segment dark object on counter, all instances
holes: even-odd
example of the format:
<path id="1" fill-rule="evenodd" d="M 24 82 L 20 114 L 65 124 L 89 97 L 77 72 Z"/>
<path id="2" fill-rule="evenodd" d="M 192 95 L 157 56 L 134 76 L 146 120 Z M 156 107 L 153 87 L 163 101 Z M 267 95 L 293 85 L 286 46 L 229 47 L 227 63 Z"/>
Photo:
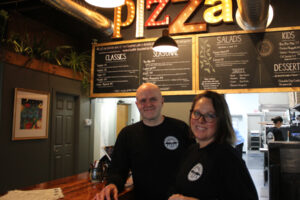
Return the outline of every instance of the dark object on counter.
<path id="1" fill-rule="evenodd" d="M 99 177 L 101 182 L 104 182 L 102 181 L 106 180 L 107 176 L 107 171 L 111 163 L 111 160 L 107 157 L 109 156 L 105 155 L 100 159 L 98 167 L 99 174 L 100 172 L 100 177 Z"/>
<path id="2" fill-rule="evenodd" d="M 95 164 L 91 165 L 89 171 L 90 176 L 90 180 L 93 182 L 102 182 L 106 180 L 107 175 L 107 171 L 109 166 L 111 162 L 107 155 L 105 155 L 98 161 L 100 162 L 95 162 Z"/>
<path id="3" fill-rule="evenodd" d="M 111 160 L 112 155 L 114 147 L 115 146 L 108 146 L 104 147 L 104 149 L 106 153 L 108 156 L 109 160 Z"/>
<path id="4" fill-rule="evenodd" d="M 290 141 L 300 141 L 300 132 L 295 132 L 297 133 L 291 133 L 290 137 Z"/>
<path id="5" fill-rule="evenodd" d="M 298 111 L 300 111 L 300 104 L 297 104 L 292 108 Z"/>
<path id="6" fill-rule="evenodd" d="M 89 172 L 89 177 L 91 182 L 99 182 L 100 180 L 100 174 L 98 168 L 90 167 Z"/>
<path id="7" fill-rule="evenodd" d="M 269 150 L 269 196 L 270 200 L 299 200 L 300 198 L 300 142 L 278 142 L 270 142 L 268 146 Z"/>
<path id="8" fill-rule="evenodd" d="M 300 141 L 300 127 L 298 126 L 291 126 L 290 129 L 290 134 L 291 132 L 290 137 L 290 141 Z"/>

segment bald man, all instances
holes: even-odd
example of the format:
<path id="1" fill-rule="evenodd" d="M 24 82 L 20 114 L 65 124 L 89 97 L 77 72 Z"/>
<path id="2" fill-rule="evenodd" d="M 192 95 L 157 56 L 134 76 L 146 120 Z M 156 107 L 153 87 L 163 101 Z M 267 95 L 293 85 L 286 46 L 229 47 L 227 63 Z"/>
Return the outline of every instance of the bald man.
<path id="1" fill-rule="evenodd" d="M 136 90 L 136 105 L 142 117 L 141 121 L 123 128 L 119 134 L 115 145 L 112 157 L 112 162 L 108 172 L 107 186 L 101 192 L 96 195 L 95 199 L 104 200 L 118 199 L 118 193 L 123 190 L 129 171 L 131 171 L 134 185 L 135 200 L 162 200 L 167 198 L 166 195 L 168 188 L 175 178 L 176 170 L 182 155 L 189 145 L 195 141 L 191 137 L 188 125 L 182 121 L 161 115 L 161 111 L 164 103 L 164 99 L 161 94 L 159 87 L 151 83 L 144 83 Z"/>

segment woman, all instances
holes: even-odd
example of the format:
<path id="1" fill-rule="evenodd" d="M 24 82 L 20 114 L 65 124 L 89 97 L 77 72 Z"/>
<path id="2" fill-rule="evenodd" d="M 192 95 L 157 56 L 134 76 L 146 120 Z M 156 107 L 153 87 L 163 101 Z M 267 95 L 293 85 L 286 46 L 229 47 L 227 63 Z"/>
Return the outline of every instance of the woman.
<path id="1" fill-rule="evenodd" d="M 284 140 L 282 131 L 279 129 L 282 125 L 283 121 L 282 117 L 278 116 L 277 117 L 270 119 L 273 121 L 274 125 L 275 126 L 268 131 L 267 138 L 268 142 L 271 141 L 282 141 Z"/>
<path id="2" fill-rule="evenodd" d="M 197 199 L 202 200 L 258 200 L 257 192 L 250 175 L 244 162 L 233 147 L 235 140 L 235 134 L 232 127 L 231 118 L 227 104 L 223 96 L 215 92 L 207 91 L 196 96 L 193 102 L 190 113 L 190 126 L 197 143 L 189 148 L 180 168 L 174 187 L 170 192 L 169 200 L 193 200 Z"/>

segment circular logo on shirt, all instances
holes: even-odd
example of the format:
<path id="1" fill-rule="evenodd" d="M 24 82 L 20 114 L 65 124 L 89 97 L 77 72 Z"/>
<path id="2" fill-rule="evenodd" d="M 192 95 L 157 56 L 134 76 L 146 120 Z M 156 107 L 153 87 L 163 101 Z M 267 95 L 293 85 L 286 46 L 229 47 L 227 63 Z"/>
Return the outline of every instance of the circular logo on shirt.
<path id="1" fill-rule="evenodd" d="M 174 150 L 178 148 L 179 144 L 179 142 L 177 138 L 173 136 L 169 136 L 165 138 L 164 143 L 165 147 L 170 150 Z"/>
<path id="2" fill-rule="evenodd" d="M 193 168 L 192 168 L 188 174 L 188 177 L 187 177 L 189 181 L 195 181 L 199 179 L 203 173 L 203 167 L 201 163 L 196 164 Z"/>

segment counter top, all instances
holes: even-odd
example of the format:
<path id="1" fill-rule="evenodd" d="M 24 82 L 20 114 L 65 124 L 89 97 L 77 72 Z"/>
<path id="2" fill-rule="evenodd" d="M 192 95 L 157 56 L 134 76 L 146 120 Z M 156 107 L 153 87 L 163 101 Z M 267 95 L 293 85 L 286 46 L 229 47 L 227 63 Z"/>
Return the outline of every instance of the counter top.
<path id="1" fill-rule="evenodd" d="M 278 147 L 285 148 L 295 148 L 299 149 L 300 147 L 300 142 L 298 141 L 271 141 L 273 142 L 269 142 L 268 147 L 269 151 L 271 147 L 272 148 L 276 148 Z"/>
<path id="2" fill-rule="evenodd" d="M 61 188 L 63 193 L 64 197 L 63 199 L 68 200 L 90 200 L 104 187 L 104 183 L 98 182 L 91 182 L 89 178 L 89 174 L 88 172 L 84 172 L 79 174 L 67 177 L 54 180 L 38 184 L 21 189 L 23 190 L 44 189 L 57 188 Z M 133 187 L 130 187 L 125 189 L 126 190 L 119 194 L 119 200 L 132 200 L 133 198 Z"/>
<path id="3" fill-rule="evenodd" d="M 266 147 L 262 148 L 259 148 L 259 151 L 264 152 L 268 152 L 268 148 Z"/>

